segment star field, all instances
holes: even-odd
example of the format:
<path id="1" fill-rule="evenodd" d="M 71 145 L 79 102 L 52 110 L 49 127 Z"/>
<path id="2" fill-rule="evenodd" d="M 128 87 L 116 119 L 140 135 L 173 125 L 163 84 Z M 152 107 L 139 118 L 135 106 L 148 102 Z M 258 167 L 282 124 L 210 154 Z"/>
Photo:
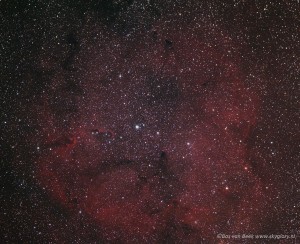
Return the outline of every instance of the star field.
<path id="1" fill-rule="evenodd" d="M 299 3 L 295 1 L 281 3 L 240 1 L 223 2 L 171 1 L 101 1 L 1 2 L 2 21 L 1 54 L 1 160 L 0 177 L 1 187 L 0 210 L 1 222 L 0 237 L 5 243 L 26 242 L 65 243 L 232 243 L 219 235 L 249 235 L 239 241 L 247 243 L 262 243 L 251 235 L 292 235 L 295 243 L 299 230 L 299 94 L 297 78 L 299 74 Z"/>

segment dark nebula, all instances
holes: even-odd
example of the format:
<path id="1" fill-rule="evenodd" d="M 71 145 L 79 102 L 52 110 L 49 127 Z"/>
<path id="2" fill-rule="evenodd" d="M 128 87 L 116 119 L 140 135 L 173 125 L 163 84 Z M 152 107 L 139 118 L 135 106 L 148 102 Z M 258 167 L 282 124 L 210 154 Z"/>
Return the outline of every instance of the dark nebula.
<path id="1" fill-rule="evenodd" d="M 0 235 L 1 243 L 264 243 L 296 243 L 300 231 L 299 148 L 299 92 L 297 79 L 299 75 L 299 3 L 295 1 L 272 2 L 262 1 L 161 1 L 157 0 L 139 1 L 90 0 L 85 1 L 2 1 L 0 5 L 1 13 L 1 156 Z M 241 237 L 247 235 L 268 235 L 265 239 Z M 273 235 L 288 235 L 277 240 L 269 236 Z M 229 239 L 219 234 L 230 235 Z"/>

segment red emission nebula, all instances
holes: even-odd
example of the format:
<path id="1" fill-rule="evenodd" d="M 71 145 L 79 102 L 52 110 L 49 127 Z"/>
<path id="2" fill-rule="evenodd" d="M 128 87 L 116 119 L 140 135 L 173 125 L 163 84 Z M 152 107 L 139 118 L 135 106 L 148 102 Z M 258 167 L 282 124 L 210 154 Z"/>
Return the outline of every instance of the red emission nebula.
<path id="1" fill-rule="evenodd" d="M 172 12 L 150 20 L 142 27 L 128 17 L 126 21 L 134 26 L 120 28 L 123 19 L 115 17 L 115 25 L 97 19 L 91 11 L 86 12 L 79 27 L 70 34 L 64 34 L 64 43 L 58 40 L 54 45 L 50 39 L 42 40 L 35 52 L 35 63 L 42 75 L 38 75 L 31 71 L 26 71 L 24 76 L 30 86 L 39 79 L 45 81 L 46 92 L 28 93 L 32 97 L 30 101 L 23 99 L 26 110 L 17 112 L 20 117 L 30 113 L 30 126 L 36 132 L 26 134 L 28 146 L 16 149 L 15 155 L 26 154 L 32 163 L 30 181 L 48 202 L 55 210 L 47 210 L 44 214 L 52 226 L 59 222 L 57 229 L 37 227 L 44 231 L 42 240 L 64 243 L 75 241 L 79 243 L 225 243 L 223 239 L 217 239 L 218 234 L 242 234 L 269 233 L 272 226 L 270 211 L 277 191 L 275 177 L 268 174 L 269 168 L 259 157 L 263 150 L 249 146 L 253 140 L 253 131 L 259 122 L 262 103 L 258 86 L 250 85 L 261 79 L 253 73 L 249 76 L 241 50 L 248 48 L 232 37 L 221 24 L 217 24 L 211 16 L 199 15 L 188 5 L 183 8 L 174 8 Z M 39 217 L 38 211 L 47 207 L 37 207 L 37 213 L 32 213 L 35 224 Z M 13 164 L 17 171 L 22 169 L 16 156 Z M 263 176 L 269 175 L 265 181 Z"/>
<path id="2" fill-rule="evenodd" d="M 102 26 L 91 30 L 106 36 L 95 43 L 87 37 L 88 50 L 82 53 L 75 66 L 80 66 L 78 73 L 81 91 L 79 95 L 64 91 L 60 79 L 54 80 L 53 90 L 44 96 L 39 107 L 45 112 L 39 119 L 43 136 L 37 161 L 37 179 L 40 185 L 44 187 L 52 199 L 71 212 L 79 212 L 92 219 L 103 232 L 103 236 L 106 240 L 139 241 L 157 241 L 163 234 L 172 238 L 189 242 L 211 237 L 211 233 L 224 231 L 236 233 L 245 228 L 249 231 L 255 228 L 255 217 L 263 207 L 264 195 L 259 181 L 253 173 L 246 159 L 247 152 L 245 142 L 249 135 L 250 129 L 255 123 L 257 100 L 243 84 L 244 75 L 239 70 L 237 58 L 230 54 L 233 43 L 221 30 L 214 30 L 208 26 L 200 26 L 192 22 L 188 24 L 180 22 L 180 35 L 176 26 L 176 20 L 172 20 L 173 24 L 169 26 L 163 21 L 158 21 L 151 30 L 129 39 L 118 37 Z M 53 95 L 72 103 L 77 108 L 73 116 L 66 115 L 57 117 L 53 111 Z M 54 110 L 65 109 L 58 103 Z M 228 218 L 232 222 L 227 225 Z"/>

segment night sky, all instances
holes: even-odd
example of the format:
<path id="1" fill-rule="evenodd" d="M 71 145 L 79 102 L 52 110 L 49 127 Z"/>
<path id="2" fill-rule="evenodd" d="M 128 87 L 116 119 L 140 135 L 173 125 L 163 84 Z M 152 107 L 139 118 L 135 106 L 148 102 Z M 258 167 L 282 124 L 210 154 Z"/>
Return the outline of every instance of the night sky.
<path id="1" fill-rule="evenodd" d="M 300 173 L 299 142 L 300 10 L 299 1 L 188 1 L 136 0 L 19 1 L 8 0 L 0 2 L 0 62 L 1 66 L 0 137 L 0 243 L 297 243 L 300 239 Z M 295 235 L 291 240 L 268 238 L 260 240 L 252 236 L 257 234 L 268 235 Z M 235 241 L 232 235 L 240 235 Z"/>

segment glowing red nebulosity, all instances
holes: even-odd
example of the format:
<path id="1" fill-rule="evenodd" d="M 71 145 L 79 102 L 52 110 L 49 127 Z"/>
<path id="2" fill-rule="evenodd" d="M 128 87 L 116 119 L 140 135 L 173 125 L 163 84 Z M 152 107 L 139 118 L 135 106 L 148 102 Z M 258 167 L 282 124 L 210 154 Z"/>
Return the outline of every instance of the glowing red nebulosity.
<path id="1" fill-rule="evenodd" d="M 239 68 L 240 63 L 234 42 L 219 28 L 205 24 L 191 23 L 187 24 L 174 19 L 169 27 L 164 20 L 157 22 L 152 29 L 129 38 L 119 36 L 102 26 L 92 27 L 82 35 L 84 43 L 76 65 L 80 69 L 74 73 L 80 81 L 81 94 L 74 94 L 64 90 L 60 80 L 53 81 L 53 91 L 43 97 L 42 111 L 37 117 L 44 134 L 36 164 L 37 180 L 39 185 L 45 188 L 50 198 L 72 214 L 84 214 L 87 220 L 96 224 L 102 239 L 127 242 L 160 241 L 170 240 L 191 243 L 201 240 L 215 240 L 217 233 L 251 232 L 258 228 L 255 224 L 267 201 L 258 178 L 253 173 L 247 161 L 247 150 L 246 141 L 255 122 L 258 100 L 244 82 L 244 75 Z M 65 104 L 77 106 L 72 115 L 56 113 L 52 107 L 54 93 L 68 100 Z M 95 43 L 91 37 L 93 32 L 99 32 L 103 39 Z"/>

